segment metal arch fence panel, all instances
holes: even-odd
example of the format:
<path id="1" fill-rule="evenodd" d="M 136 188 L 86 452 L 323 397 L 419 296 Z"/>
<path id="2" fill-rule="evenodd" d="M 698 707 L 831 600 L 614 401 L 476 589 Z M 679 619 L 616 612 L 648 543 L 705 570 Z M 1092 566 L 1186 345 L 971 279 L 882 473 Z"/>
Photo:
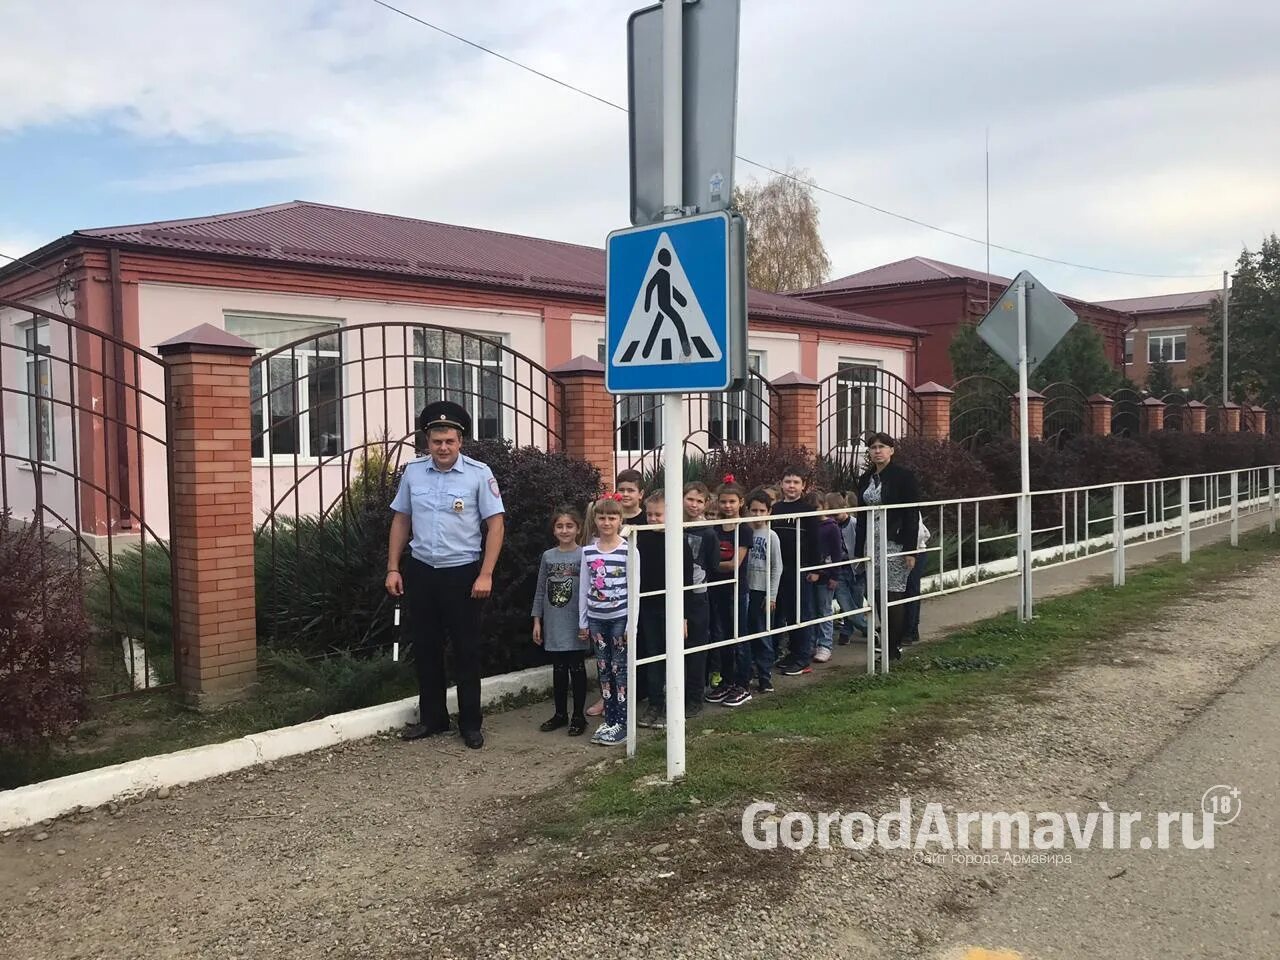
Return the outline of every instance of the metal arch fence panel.
<path id="1" fill-rule="evenodd" d="M 1280 435 L 1280 401 L 1273 400 L 1265 404 L 1266 416 L 1266 435 L 1271 436 Z"/>
<path id="2" fill-rule="evenodd" d="M 1205 432 L 1210 433 L 1222 432 L 1224 428 L 1223 417 L 1223 409 L 1220 396 L 1207 396 L 1202 401 L 1206 407 L 1206 417 Z"/>
<path id="3" fill-rule="evenodd" d="M 884 432 L 896 438 L 920 436 L 923 424 L 922 405 L 913 388 L 901 377 L 874 365 L 846 363 L 819 382 L 816 428 L 819 455 L 832 463 L 856 472 L 865 459 L 865 438 L 869 433 Z"/>
<path id="4" fill-rule="evenodd" d="M 1240 432 L 1258 433 L 1258 422 L 1252 403 L 1245 403 L 1241 405 L 1240 418 Z"/>
<path id="5" fill-rule="evenodd" d="M 0 299 L 0 521 L 4 538 L 37 537 L 40 602 L 31 608 L 46 645 L 65 632 L 59 625 L 75 624 L 74 635 L 65 635 L 56 656 L 12 646 L 0 670 L 11 679 L 24 670 L 42 670 L 80 685 L 88 697 L 112 697 L 173 684 L 176 611 L 172 554 L 167 541 L 171 510 L 167 367 L 151 352 L 77 321 L 15 301 Z"/>
<path id="6" fill-rule="evenodd" d="M 746 384 L 738 391 L 704 392 L 687 395 L 684 402 L 684 434 L 680 440 L 683 457 L 704 457 L 711 452 L 736 444 L 776 443 L 776 417 L 780 407 L 776 389 L 755 369 L 749 371 Z M 652 475 L 662 464 L 665 439 L 662 435 L 662 396 L 655 394 L 615 396 L 615 455 L 626 467 Z"/>
<path id="7" fill-rule="evenodd" d="M 1139 392 L 1128 388 L 1122 388 L 1112 392 L 1111 434 L 1118 436 L 1132 437 L 1139 435 L 1141 428 L 1141 409 L 1142 397 Z"/>
<path id="8" fill-rule="evenodd" d="M 1059 443 L 1086 432 L 1088 423 L 1088 406 L 1086 394 L 1072 382 L 1056 382 L 1048 385 L 1040 391 L 1045 398 L 1043 428 L 1045 438 L 1054 438 Z"/>
<path id="9" fill-rule="evenodd" d="M 1188 397 L 1180 392 L 1172 392 L 1160 398 L 1165 405 L 1163 425 L 1166 431 L 1185 432 L 1191 428 L 1187 414 Z"/>
<path id="10" fill-rule="evenodd" d="M 451 400 L 466 408 L 473 421 L 469 440 L 563 450 L 563 386 L 546 368 L 494 338 L 433 324 L 393 321 L 329 327 L 265 351 L 255 358 L 250 369 L 251 443 L 254 471 L 259 633 L 276 645 L 284 638 L 306 650 L 318 613 L 333 601 L 311 592 L 308 565 L 341 560 L 354 580 L 342 584 L 355 590 L 361 578 L 349 558 L 375 556 L 380 548 L 385 561 L 387 512 L 402 466 L 425 450 L 425 438 L 416 428 L 418 414 L 430 401 Z"/>
<path id="11" fill-rule="evenodd" d="M 1013 437 L 1010 400 L 1015 389 L 1003 381 L 984 375 L 973 375 L 959 380 L 954 384 L 951 410 L 950 433 L 952 440 L 972 449 L 994 438 Z"/>

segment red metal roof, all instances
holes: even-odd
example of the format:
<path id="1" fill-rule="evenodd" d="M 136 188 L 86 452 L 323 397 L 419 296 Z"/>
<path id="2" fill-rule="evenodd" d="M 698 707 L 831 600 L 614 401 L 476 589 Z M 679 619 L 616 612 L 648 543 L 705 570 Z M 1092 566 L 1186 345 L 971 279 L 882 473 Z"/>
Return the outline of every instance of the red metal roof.
<path id="1" fill-rule="evenodd" d="M 403 275 L 430 280 L 604 299 L 605 253 L 600 248 L 301 201 L 293 202 L 211 216 L 76 231 L 66 240 L 89 239 L 177 253 L 246 258 L 333 269 Z M 790 321 L 917 337 L 922 333 L 914 328 L 788 296 L 752 289 L 749 293 L 749 313 L 753 319 Z"/>
<path id="2" fill-rule="evenodd" d="M 1185 293 L 1179 293 L 1105 301 L 1101 301 L 1099 305 L 1131 313 L 1162 312 L 1206 308 L 1215 300 L 1221 297 L 1221 290 L 1208 290 Z"/>

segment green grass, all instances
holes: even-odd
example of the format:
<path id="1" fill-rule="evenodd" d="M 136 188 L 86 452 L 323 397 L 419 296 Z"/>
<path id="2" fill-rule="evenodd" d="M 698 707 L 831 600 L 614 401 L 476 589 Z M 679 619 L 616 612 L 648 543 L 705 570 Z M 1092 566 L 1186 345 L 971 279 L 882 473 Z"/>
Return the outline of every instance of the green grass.
<path id="1" fill-rule="evenodd" d="M 1198 550 L 1186 566 L 1174 559 L 1131 571 L 1124 589 L 1101 585 L 1037 604 L 1035 621 L 1022 625 L 1011 613 L 975 623 L 923 648 L 913 648 L 888 677 L 870 676 L 850 668 L 825 671 L 822 680 L 779 692 L 740 711 L 707 711 L 688 722 L 686 779 L 672 786 L 646 787 L 643 782 L 665 772 L 665 740 L 650 737 L 639 747 L 635 763 L 607 769 L 582 785 L 539 798 L 525 827 L 554 837 L 577 836 L 587 824 L 648 827 L 690 810 L 693 799 L 704 805 L 801 794 L 810 800 L 842 797 L 866 783 L 880 750 L 927 724 L 938 724 L 995 694 L 1028 695 L 1047 684 L 1058 671 L 1079 661 L 1093 645 L 1107 648 L 1119 634 L 1151 624 L 1152 612 L 1189 595 L 1203 596 L 1206 586 L 1250 568 L 1280 552 L 1280 539 L 1262 532 L 1242 537 L 1238 548 L 1218 544 Z"/>

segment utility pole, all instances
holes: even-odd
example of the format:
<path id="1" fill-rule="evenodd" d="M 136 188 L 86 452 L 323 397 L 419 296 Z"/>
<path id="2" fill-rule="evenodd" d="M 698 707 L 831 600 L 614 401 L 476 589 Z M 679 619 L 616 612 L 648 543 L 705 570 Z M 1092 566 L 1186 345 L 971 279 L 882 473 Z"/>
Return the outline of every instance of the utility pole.
<path id="1" fill-rule="evenodd" d="M 1222 303 L 1222 356 L 1223 360 L 1222 375 L 1222 401 L 1225 406 L 1229 401 L 1228 357 L 1229 351 L 1229 271 L 1223 270 Z"/>

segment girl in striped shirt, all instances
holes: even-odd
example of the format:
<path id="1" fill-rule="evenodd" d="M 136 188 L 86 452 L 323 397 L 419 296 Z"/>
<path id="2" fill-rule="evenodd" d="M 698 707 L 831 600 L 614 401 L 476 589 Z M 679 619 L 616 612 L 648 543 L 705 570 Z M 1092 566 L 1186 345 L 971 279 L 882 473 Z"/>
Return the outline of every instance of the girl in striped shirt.
<path id="1" fill-rule="evenodd" d="M 610 495 L 595 502 L 592 512 L 592 526 L 596 535 L 592 542 L 583 547 L 580 577 L 580 637 L 591 640 L 596 654 L 598 675 L 604 706 L 603 722 L 592 737 L 592 742 L 607 745 L 622 744 L 626 741 L 627 670 L 626 626 L 627 622 L 627 541 L 621 537 L 622 512 L 620 503 Z"/>

